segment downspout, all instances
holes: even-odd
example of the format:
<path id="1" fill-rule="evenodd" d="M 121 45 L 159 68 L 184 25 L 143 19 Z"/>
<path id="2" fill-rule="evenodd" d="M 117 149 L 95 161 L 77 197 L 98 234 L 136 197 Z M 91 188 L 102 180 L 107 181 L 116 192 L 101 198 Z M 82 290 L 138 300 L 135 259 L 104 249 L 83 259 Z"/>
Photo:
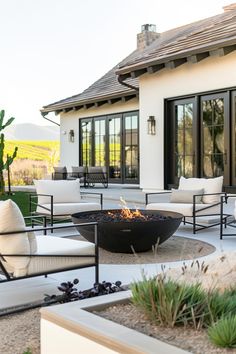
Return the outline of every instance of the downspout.
<path id="1" fill-rule="evenodd" d="M 50 112 L 41 112 L 42 117 L 46 120 L 58 126 L 60 126 L 60 124 L 48 118 L 46 118 L 46 115 Z"/>
<path id="2" fill-rule="evenodd" d="M 118 81 L 120 84 L 125 86 L 131 89 L 133 89 L 138 92 L 139 92 L 139 88 L 130 84 L 127 83 L 122 80 L 120 75 L 117 76 Z"/>

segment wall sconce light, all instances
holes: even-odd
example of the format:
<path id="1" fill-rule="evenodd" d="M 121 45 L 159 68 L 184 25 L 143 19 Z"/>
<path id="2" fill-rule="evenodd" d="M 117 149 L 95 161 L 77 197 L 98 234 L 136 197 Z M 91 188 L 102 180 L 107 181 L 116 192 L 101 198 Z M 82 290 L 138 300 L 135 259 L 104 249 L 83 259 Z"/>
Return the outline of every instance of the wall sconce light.
<path id="1" fill-rule="evenodd" d="M 155 135 L 156 133 L 156 121 L 154 116 L 149 116 L 149 118 L 147 120 L 147 133 L 150 135 Z"/>
<path id="2" fill-rule="evenodd" d="M 74 130 L 70 130 L 69 133 L 69 142 L 74 142 Z"/>

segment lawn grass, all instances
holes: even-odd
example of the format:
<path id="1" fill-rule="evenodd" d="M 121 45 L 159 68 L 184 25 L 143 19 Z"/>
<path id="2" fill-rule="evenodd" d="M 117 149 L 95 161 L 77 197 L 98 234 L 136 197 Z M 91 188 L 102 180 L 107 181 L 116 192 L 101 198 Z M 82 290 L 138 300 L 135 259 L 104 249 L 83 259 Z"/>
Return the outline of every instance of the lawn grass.
<path id="1" fill-rule="evenodd" d="M 29 193 L 27 192 L 15 192 L 10 195 L 6 194 L 4 196 L 0 196 L 0 200 L 5 200 L 10 199 L 16 203 L 19 207 L 24 217 L 27 216 L 29 216 Z"/>

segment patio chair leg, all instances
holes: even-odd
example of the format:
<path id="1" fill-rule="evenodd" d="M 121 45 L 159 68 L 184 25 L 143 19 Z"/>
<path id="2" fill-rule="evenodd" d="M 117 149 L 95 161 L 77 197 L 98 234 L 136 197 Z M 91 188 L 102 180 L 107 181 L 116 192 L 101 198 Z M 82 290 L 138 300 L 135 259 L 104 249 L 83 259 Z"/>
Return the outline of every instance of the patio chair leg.
<path id="1" fill-rule="evenodd" d="M 53 227 L 53 214 L 51 214 L 50 221 L 50 226 Z M 53 233 L 53 229 L 51 229 L 51 233 Z"/>
<path id="2" fill-rule="evenodd" d="M 98 264 L 96 264 L 95 269 L 95 283 L 99 283 L 99 269 Z"/>
<path id="3" fill-rule="evenodd" d="M 47 218 L 45 215 L 43 218 L 43 227 L 46 228 L 47 226 Z M 43 234 L 46 235 L 47 235 L 47 230 L 44 230 Z"/>
<path id="4" fill-rule="evenodd" d="M 193 234 L 196 234 L 196 219 L 194 214 L 193 217 Z"/>

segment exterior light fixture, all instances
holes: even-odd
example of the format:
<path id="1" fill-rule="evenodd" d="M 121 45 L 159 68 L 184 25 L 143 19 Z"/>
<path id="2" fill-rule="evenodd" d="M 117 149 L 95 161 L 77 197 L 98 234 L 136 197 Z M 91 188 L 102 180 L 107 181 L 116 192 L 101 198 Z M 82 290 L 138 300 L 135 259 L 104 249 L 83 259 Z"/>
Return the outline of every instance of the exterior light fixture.
<path id="1" fill-rule="evenodd" d="M 150 135 L 155 135 L 156 133 L 156 121 L 154 116 L 149 116 L 149 118 L 147 120 L 147 133 Z"/>
<path id="2" fill-rule="evenodd" d="M 69 142 L 74 142 L 74 130 L 70 130 L 69 133 Z"/>

